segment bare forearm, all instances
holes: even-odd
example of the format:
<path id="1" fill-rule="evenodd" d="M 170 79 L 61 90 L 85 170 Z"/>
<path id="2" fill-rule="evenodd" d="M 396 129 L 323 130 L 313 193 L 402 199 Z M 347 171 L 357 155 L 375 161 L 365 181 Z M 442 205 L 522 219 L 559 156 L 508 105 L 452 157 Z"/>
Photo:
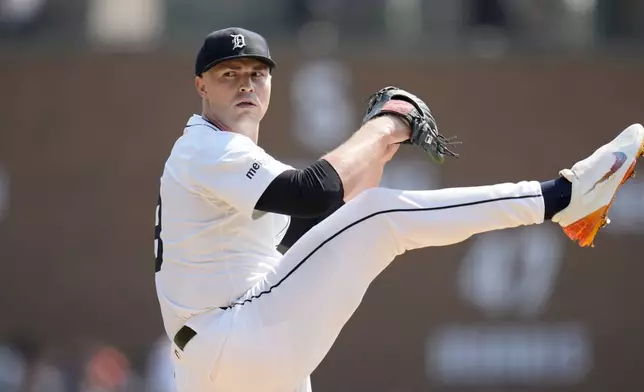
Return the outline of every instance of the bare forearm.
<path id="1" fill-rule="evenodd" d="M 401 128 L 405 128 L 404 124 L 398 119 L 386 116 L 375 119 L 365 124 L 345 143 L 323 157 L 334 167 L 341 179 L 344 187 L 345 200 L 349 200 L 364 190 L 379 184 L 385 164 L 390 160 L 397 146 L 393 145 L 398 142 L 397 138 Z"/>
<path id="2" fill-rule="evenodd" d="M 354 198 L 364 191 L 368 189 L 378 187 L 380 184 L 384 170 L 384 164 L 382 165 L 375 165 L 366 170 L 363 178 L 360 182 L 356 184 L 351 193 L 345 193 L 344 197 L 344 201 L 347 202 Z"/>

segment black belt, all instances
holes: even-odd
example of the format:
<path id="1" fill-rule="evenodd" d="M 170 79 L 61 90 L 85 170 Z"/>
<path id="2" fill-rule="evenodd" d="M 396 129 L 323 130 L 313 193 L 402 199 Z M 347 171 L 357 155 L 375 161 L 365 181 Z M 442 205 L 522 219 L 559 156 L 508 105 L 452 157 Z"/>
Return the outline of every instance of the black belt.
<path id="1" fill-rule="evenodd" d="M 191 328 L 187 326 L 183 326 L 175 335 L 173 340 L 177 347 L 183 351 L 188 342 L 198 333 Z"/>

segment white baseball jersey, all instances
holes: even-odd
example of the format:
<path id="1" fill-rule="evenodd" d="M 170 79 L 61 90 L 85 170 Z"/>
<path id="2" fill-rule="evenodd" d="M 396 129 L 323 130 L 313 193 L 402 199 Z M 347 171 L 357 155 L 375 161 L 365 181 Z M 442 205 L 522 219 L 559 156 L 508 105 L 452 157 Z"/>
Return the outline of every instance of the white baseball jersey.
<path id="1" fill-rule="evenodd" d="M 160 209 L 157 213 L 157 223 L 160 227 L 160 238 L 156 246 L 157 256 L 162 262 L 160 269 L 156 274 L 156 288 L 166 331 L 171 339 L 188 318 L 211 309 L 226 306 L 246 292 L 279 264 L 281 255 L 276 249 L 287 230 L 290 220 L 289 216 L 255 211 L 254 206 L 271 181 L 282 172 L 293 168 L 274 159 L 248 137 L 218 129 L 198 115 L 193 115 L 185 127 L 183 135 L 177 140 L 165 165 L 160 184 Z"/>

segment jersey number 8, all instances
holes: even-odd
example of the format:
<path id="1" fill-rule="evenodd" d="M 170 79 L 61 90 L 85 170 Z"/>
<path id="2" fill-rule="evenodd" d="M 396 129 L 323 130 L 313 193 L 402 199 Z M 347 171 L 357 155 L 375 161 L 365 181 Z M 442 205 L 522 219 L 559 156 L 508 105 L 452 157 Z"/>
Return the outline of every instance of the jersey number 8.
<path id="1" fill-rule="evenodd" d="M 163 260 L 163 242 L 161 238 L 161 199 L 159 196 L 158 203 L 156 208 L 155 225 L 155 234 L 154 238 L 155 248 L 155 272 L 160 271 Z"/>

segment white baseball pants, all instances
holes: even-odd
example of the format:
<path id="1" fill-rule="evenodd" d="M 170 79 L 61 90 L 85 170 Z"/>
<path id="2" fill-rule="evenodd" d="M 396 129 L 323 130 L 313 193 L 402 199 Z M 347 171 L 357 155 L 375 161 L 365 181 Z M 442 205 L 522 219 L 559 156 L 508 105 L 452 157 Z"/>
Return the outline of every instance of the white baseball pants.
<path id="1" fill-rule="evenodd" d="M 411 249 L 456 244 L 478 233 L 526 225 L 543 223 L 544 207 L 539 181 L 476 187 L 445 189 L 433 191 L 403 191 L 380 188 L 365 191 L 308 232 L 285 254 L 279 267 L 261 284 L 251 289 L 246 296 L 225 311 L 218 310 L 195 317 L 187 323 L 198 333 L 175 360 L 177 366 L 175 375 L 179 392 L 287 392 L 308 390 L 308 377 L 325 357 L 345 324 L 356 310 L 370 284 L 397 256 Z"/>

